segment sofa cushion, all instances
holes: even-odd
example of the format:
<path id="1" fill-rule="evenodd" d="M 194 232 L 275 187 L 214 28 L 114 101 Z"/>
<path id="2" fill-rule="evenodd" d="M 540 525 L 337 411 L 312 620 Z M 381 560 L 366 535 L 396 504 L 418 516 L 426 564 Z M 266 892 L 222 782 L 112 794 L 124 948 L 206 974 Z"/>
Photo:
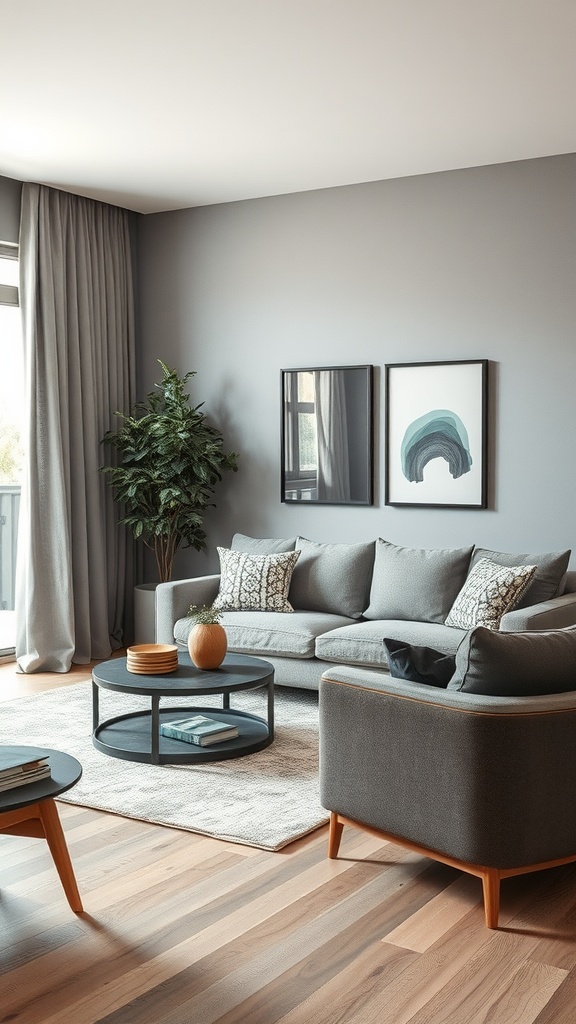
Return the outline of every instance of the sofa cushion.
<path id="1" fill-rule="evenodd" d="M 383 641 L 391 677 L 433 685 L 445 688 L 454 674 L 455 666 L 455 656 L 442 653 L 428 647 L 414 646 L 401 641 L 396 641 L 388 638 Z"/>
<path id="2" fill-rule="evenodd" d="M 377 621 L 357 622 L 325 633 L 317 638 L 315 648 L 317 657 L 322 660 L 337 663 L 380 667 L 387 670 L 388 663 L 383 642 L 385 637 L 418 646 L 427 646 L 447 654 L 454 654 L 464 635 L 464 631 L 446 626 L 442 624 L 395 620 Z"/>
<path id="3" fill-rule="evenodd" d="M 255 538 L 239 533 L 235 533 L 232 538 L 231 549 L 247 553 L 264 555 L 287 552 L 295 549 L 296 541 L 295 537 L 286 539 L 276 538 Z"/>
<path id="4" fill-rule="evenodd" d="M 223 611 L 230 610 L 292 612 L 293 608 L 288 599 L 288 595 L 293 569 L 299 557 L 299 552 L 295 551 L 268 555 L 256 555 L 217 547 L 221 567 L 219 590 L 213 606 Z"/>
<path id="5" fill-rule="evenodd" d="M 367 619 L 403 619 L 443 624 L 465 580 L 473 548 L 469 547 L 458 549 L 416 549 L 397 546 L 380 538 L 376 544 L 375 560 L 369 604 L 364 614 Z"/>
<path id="6" fill-rule="evenodd" d="M 498 630 L 503 615 L 514 608 L 531 583 L 536 571 L 536 565 L 512 567 L 501 566 L 487 558 L 482 558 L 472 569 L 449 614 L 445 624 L 465 629 L 470 629 L 477 625 L 482 625 L 490 629 Z"/>
<path id="7" fill-rule="evenodd" d="M 492 696 L 530 696 L 576 690 L 576 627 L 555 630 L 511 633 L 495 632 L 479 625 L 465 637 L 457 652 L 455 673 L 447 689 Z"/>
<path id="8" fill-rule="evenodd" d="M 318 544 L 298 536 L 295 549 L 300 551 L 300 557 L 293 573 L 289 597 L 294 608 L 339 614 L 354 619 L 360 618 L 366 605 L 371 581 L 374 556 L 374 542 L 351 544 Z"/>
<path id="9" fill-rule="evenodd" d="M 488 558 L 497 564 L 511 567 L 521 565 L 533 564 L 537 566 L 536 572 L 531 584 L 518 603 L 517 607 L 522 608 L 551 599 L 563 593 L 564 582 L 571 553 L 570 549 L 564 551 L 529 554 L 516 554 L 480 548 L 474 548 L 470 569 L 482 558 Z"/>
<path id="10" fill-rule="evenodd" d="M 303 659 L 314 657 L 316 636 L 352 622 L 351 619 L 336 615 L 304 611 L 295 611 L 289 615 L 272 612 L 239 612 L 224 612 L 221 621 L 226 631 L 229 651 L 264 657 L 268 656 L 289 657 Z M 194 623 L 193 619 L 187 617 L 176 621 L 174 635 L 176 642 L 186 645 L 189 633 Z"/>

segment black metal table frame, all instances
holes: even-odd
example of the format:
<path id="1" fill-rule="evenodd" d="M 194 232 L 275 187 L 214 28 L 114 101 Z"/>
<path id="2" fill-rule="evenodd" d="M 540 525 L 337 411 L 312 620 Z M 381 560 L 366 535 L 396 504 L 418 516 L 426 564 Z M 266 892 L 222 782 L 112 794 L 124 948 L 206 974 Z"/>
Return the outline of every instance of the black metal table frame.
<path id="1" fill-rule="evenodd" d="M 176 695 L 168 693 L 149 694 L 142 693 L 135 685 L 131 691 L 92 678 L 92 733 L 94 746 L 102 752 L 126 760 L 144 760 L 133 756 L 132 752 L 112 747 L 97 739 L 97 731 L 120 721 L 125 721 L 132 718 L 142 718 L 150 714 L 150 759 L 145 762 L 157 765 L 164 763 L 192 763 L 204 760 L 220 760 L 219 751 L 213 748 L 219 746 L 199 747 L 192 745 L 186 759 L 183 755 L 173 762 L 163 756 L 160 760 L 160 702 L 163 697 Z M 274 675 L 273 670 L 268 678 L 260 682 L 226 691 L 221 685 L 202 688 L 201 696 L 222 695 L 222 711 L 230 712 L 240 720 L 245 719 L 256 721 L 267 726 L 268 734 L 267 740 L 258 742 L 244 752 L 249 753 L 265 748 L 273 742 L 275 725 L 274 718 Z M 139 711 L 121 715 L 100 722 L 99 687 L 117 692 L 132 692 L 141 696 L 149 696 L 151 701 L 150 712 Z M 267 692 L 267 719 L 230 708 L 230 693 L 265 688 Z M 177 707 L 173 706 L 168 710 L 172 713 L 205 713 L 215 709 L 193 706 Z M 224 759 L 240 756 L 227 751 Z M 181 696 L 195 696 L 192 692 Z M 146 676 L 142 676 L 144 688 Z"/>

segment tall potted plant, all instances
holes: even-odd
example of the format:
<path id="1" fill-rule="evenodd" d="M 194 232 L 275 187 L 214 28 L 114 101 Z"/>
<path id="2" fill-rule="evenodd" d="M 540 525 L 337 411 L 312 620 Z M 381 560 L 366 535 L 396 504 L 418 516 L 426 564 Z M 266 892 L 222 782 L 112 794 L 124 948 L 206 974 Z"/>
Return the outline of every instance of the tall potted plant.
<path id="1" fill-rule="evenodd" d="M 129 413 L 117 413 L 121 420 L 120 428 L 106 432 L 101 442 L 117 452 L 116 465 L 106 465 L 101 468 L 107 476 L 121 510 L 121 522 L 154 553 L 159 582 L 171 581 L 175 554 L 181 546 L 202 550 L 206 547 L 206 536 L 203 524 L 206 510 L 214 505 L 213 490 L 226 470 L 237 471 L 237 452 L 224 453 L 222 432 L 208 423 L 200 405 L 192 406 L 185 386 L 196 372 L 188 372 L 182 377 L 158 359 L 163 374 L 162 381 Z"/>

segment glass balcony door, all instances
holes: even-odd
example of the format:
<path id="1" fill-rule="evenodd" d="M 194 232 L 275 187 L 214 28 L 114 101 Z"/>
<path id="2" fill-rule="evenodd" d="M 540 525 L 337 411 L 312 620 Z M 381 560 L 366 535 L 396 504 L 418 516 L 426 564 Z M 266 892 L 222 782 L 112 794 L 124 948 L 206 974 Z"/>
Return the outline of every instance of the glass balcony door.
<path id="1" fill-rule="evenodd" d="M 22 447 L 24 402 L 22 329 L 18 301 L 18 270 L 17 247 L 0 242 L 0 658 L 14 653 L 16 631 L 15 616 L 15 569 L 23 451 Z"/>

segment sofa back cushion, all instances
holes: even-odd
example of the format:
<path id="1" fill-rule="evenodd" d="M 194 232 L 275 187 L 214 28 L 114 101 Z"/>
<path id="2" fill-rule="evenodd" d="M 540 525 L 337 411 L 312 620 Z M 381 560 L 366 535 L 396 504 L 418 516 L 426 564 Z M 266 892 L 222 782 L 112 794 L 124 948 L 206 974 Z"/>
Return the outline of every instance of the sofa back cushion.
<path id="1" fill-rule="evenodd" d="M 232 540 L 230 549 L 252 554 L 265 555 L 288 552 L 294 550 L 296 545 L 296 537 L 286 539 L 276 538 L 255 538 L 239 533 L 235 533 Z"/>
<path id="2" fill-rule="evenodd" d="M 465 581 L 473 549 L 472 546 L 458 549 L 416 549 L 397 546 L 380 538 L 376 544 L 376 550 L 369 605 L 363 615 L 368 619 L 406 619 L 415 621 L 443 623 Z"/>
<path id="3" fill-rule="evenodd" d="M 527 553 L 516 554 L 475 547 L 473 554 L 470 569 L 474 567 L 482 558 L 487 558 L 500 565 L 511 567 L 522 565 L 536 565 L 536 572 L 530 585 L 518 603 L 516 607 L 523 608 L 551 599 L 563 593 L 564 582 L 571 553 L 570 549 L 563 551 L 531 554 Z"/>
<path id="4" fill-rule="evenodd" d="M 455 671 L 447 689 L 492 696 L 530 696 L 576 690 L 576 627 L 554 630 L 511 633 L 498 632 L 479 626 L 467 633 L 456 652 Z"/>
<path id="5" fill-rule="evenodd" d="M 339 614 L 354 619 L 360 618 L 366 606 L 371 581 L 374 557 L 374 542 L 351 544 L 318 544 L 298 536 L 295 549 L 301 553 L 294 570 L 289 595 L 290 603 L 297 609 Z"/>

